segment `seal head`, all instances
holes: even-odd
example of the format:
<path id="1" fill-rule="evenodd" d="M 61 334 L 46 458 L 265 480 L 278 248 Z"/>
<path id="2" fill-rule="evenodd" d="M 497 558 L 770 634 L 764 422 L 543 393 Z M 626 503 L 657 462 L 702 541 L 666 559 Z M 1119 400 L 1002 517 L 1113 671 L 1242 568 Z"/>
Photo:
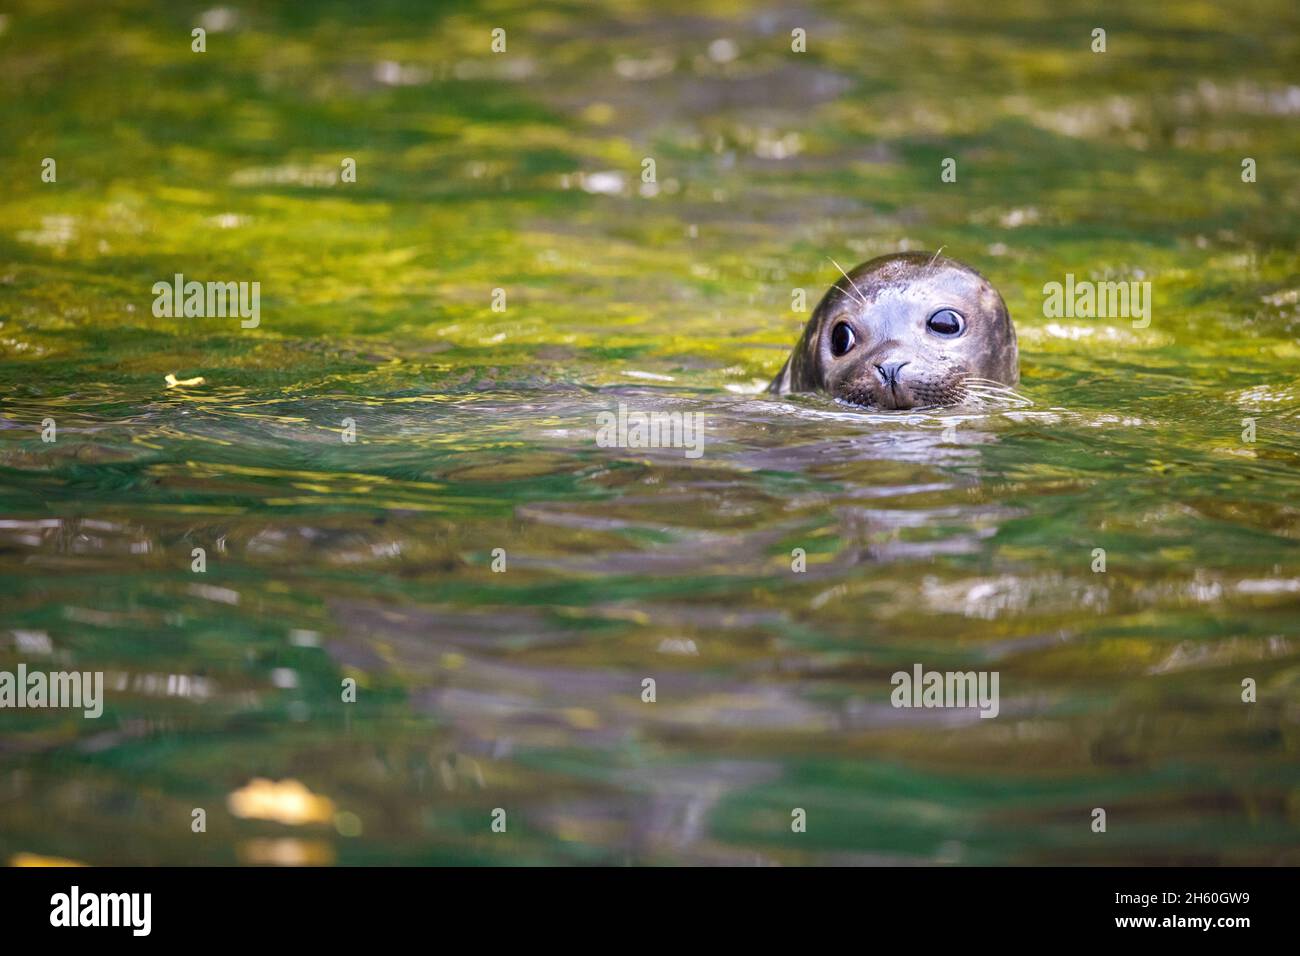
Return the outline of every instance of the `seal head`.
<path id="1" fill-rule="evenodd" d="M 1019 382 L 1017 338 L 1002 297 L 982 275 L 962 263 L 937 255 L 904 253 L 875 258 L 855 268 L 825 293 L 780 374 L 768 389 L 777 394 L 822 390 L 842 402 L 874 409 L 905 409 L 960 404 L 979 381 L 1012 387 Z"/>

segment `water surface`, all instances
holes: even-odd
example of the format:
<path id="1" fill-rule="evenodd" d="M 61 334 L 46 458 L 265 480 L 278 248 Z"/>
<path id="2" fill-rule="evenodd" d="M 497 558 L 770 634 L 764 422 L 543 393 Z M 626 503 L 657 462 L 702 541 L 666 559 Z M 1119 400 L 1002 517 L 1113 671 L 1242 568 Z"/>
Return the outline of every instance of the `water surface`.
<path id="1" fill-rule="evenodd" d="M 790 4 L 685 3 L 251 4 L 205 12 L 162 4 L 16 2 L 0 25 L 0 668 L 104 670 L 110 689 L 99 721 L 57 711 L 0 713 L 0 859 L 117 863 L 1297 863 L 1300 846 L 1300 503 L 1297 12 L 1294 3 L 1103 5 L 1075 14 L 1050 3 Z M 791 310 L 793 289 L 806 289 L 809 309 L 845 265 L 891 251 L 939 248 L 985 272 L 1004 294 L 1019 331 L 1026 407 L 886 416 L 761 395 L 808 316 Z M 889 675 L 914 666 L 1000 673 L 1001 714 L 893 709 Z M 1042 286 L 1067 275 L 1152 282 L 1153 321 L 1044 318 Z M 618 406 L 703 414 L 705 455 L 597 447 L 596 415 Z M 261 282 L 261 320 L 154 317 L 151 285 L 173 277 Z M 189 49 L 195 24 L 208 24 L 206 54 Z M 1109 30 L 1106 54 L 1089 50 L 1094 26 Z M 939 182 L 944 157 L 958 159 L 958 182 Z M 493 27 L 507 29 L 507 53 L 489 52 Z M 193 808 L 207 810 L 207 834 L 190 833 Z M 40 181 L 42 158 L 57 159 L 57 183 Z M 807 30 L 807 53 L 790 52 L 792 29 Z M 1242 157 L 1257 161 L 1258 182 L 1241 182 Z M 791 832 L 791 809 L 807 810 L 807 833 Z M 507 810 L 507 833 L 490 832 L 493 809 Z"/>

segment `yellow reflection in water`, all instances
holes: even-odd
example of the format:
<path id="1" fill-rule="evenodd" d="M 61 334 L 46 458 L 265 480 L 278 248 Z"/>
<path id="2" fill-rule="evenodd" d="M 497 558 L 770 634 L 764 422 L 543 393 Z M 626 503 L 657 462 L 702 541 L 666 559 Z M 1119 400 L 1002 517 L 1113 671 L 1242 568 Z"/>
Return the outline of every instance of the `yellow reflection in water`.
<path id="1" fill-rule="evenodd" d="M 84 867 L 88 864 L 66 858 L 47 856 L 24 852 L 20 852 L 13 855 L 10 860 L 10 865 L 14 867 Z"/>
<path id="2" fill-rule="evenodd" d="M 335 859 L 333 848 L 323 841 L 281 838 L 277 839 L 256 839 L 244 841 L 238 845 L 237 853 L 241 863 L 255 865 L 308 866 L 331 865 Z"/>

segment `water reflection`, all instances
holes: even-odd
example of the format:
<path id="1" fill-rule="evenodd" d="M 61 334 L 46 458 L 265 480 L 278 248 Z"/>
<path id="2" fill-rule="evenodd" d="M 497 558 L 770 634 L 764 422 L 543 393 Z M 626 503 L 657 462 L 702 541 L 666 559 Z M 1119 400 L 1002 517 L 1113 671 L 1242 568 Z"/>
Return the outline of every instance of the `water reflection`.
<path id="1" fill-rule="evenodd" d="M 381 10 L 224 8 L 204 15 L 234 55 L 195 62 L 162 12 L 142 3 L 5 21 L 7 89 L 4 144 L 25 155 L 60 155 L 59 189 L 16 178 L 0 209 L 0 671 L 27 662 L 105 672 L 105 718 L 77 722 L 55 711 L 0 714 L 0 857 L 10 862 L 328 864 L 377 863 L 1295 863 L 1300 806 L 1294 738 L 1300 406 L 1295 381 L 1294 90 L 1281 67 L 1292 9 L 1273 3 L 1247 22 L 1223 9 L 1106 9 L 1144 69 L 1112 69 L 1075 48 L 1088 33 L 1045 2 L 1001 12 L 958 1 L 933 10 L 816 4 L 753 14 L 699 2 L 601 11 L 548 6 L 513 12 L 512 56 L 483 54 L 474 14 L 401 3 Z M 790 309 L 796 288 L 813 300 L 835 276 L 827 261 L 939 246 L 987 271 L 1005 294 L 1022 341 L 1025 403 L 894 416 L 762 394 L 807 316 Z M 1042 317 L 1044 281 L 1141 269 L 1157 290 L 1152 325 Z M 150 315 L 149 284 L 180 271 L 263 283 L 259 330 Z M 891 707 L 890 675 L 915 665 L 1000 671 L 1000 715 Z M 703 415 L 706 453 L 598 447 L 597 414 L 618 407 Z M 940 191 L 929 172 L 955 149 L 962 178 Z M 1248 149 L 1266 174 L 1247 187 L 1234 166 Z M 1086 825 L 1096 805 L 1116 823 L 1102 841 Z M 104 57 L 81 56 L 86 36 L 110 43 Z M 191 840 L 194 809 L 207 810 L 208 833 Z M 808 53 L 789 52 L 793 28 L 807 29 Z"/>

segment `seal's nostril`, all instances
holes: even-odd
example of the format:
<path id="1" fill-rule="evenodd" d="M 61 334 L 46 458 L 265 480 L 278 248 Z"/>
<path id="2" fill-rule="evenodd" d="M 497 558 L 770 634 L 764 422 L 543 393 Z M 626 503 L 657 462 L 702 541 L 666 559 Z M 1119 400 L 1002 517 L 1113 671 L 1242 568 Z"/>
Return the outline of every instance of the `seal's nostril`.
<path id="1" fill-rule="evenodd" d="M 884 384 L 892 388 L 898 384 L 898 377 L 899 373 L 904 366 L 911 363 L 907 362 L 897 362 L 899 363 L 877 364 L 875 366 Z"/>

